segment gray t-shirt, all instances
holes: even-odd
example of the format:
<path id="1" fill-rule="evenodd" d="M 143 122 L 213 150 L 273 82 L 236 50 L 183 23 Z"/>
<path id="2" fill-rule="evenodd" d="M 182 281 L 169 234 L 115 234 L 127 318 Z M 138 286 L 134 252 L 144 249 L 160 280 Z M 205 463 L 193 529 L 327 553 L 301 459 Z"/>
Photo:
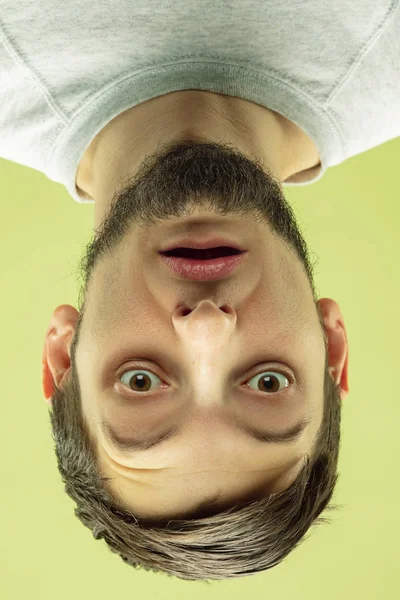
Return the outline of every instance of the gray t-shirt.
<path id="1" fill-rule="evenodd" d="M 280 113 L 300 127 L 316 143 L 322 165 L 290 177 L 283 185 L 306 185 L 319 180 L 328 168 L 400 135 L 400 0 L 284 0 L 180 0 L 122 0 L 115 2 L 101 0 L 83 5 L 81 1 L 33 0 L 0 0 L 0 157 L 33 168 L 65 186 L 74 200 L 81 203 L 94 202 L 80 196 L 75 185 L 76 173 L 81 158 L 95 136 L 114 117 L 132 107 L 155 97 L 178 90 L 197 89 L 243 98 Z"/>

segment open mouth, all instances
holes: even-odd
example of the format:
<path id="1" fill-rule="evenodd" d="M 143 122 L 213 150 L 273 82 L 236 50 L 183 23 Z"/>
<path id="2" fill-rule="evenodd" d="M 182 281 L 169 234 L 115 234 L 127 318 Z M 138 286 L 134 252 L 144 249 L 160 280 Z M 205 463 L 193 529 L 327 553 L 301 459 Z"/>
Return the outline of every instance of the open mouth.
<path id="1" fill-rule="evenodd" d="M 218 247 L 214 248 L 203 249 L 183 248 L 177 248 L 167 251 L 160 253 L 165 256 L 185 258 L 199 260 L 208 260 L 228 256 L 238 255 L 243 253 L 242 251 L 229 247 Z"/>
<path id="2" fill-rule="evenodd" d="M 181 278 L 200 281 L 209 281 L 222 280 L 234 273 L 240 265 L 244 264 L 248 252 L 225 246 L 204 249 L 192 248 L 185 248 L 181 247 L 160 252 L 161 264 L 171 272 Z"/>

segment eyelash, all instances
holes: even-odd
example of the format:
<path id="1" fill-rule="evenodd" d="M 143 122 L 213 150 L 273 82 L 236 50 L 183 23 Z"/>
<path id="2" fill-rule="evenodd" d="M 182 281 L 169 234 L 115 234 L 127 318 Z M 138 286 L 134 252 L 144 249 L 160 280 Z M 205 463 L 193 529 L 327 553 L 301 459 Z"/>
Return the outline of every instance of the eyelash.
<path id="1" fill-rule="evenodd" d="M 263 369 L 258 372 L 250 376 L 246 381 L 248 381 L 261 374 L 270 370 L 277 372 L 285 376 L 290 382 L 293 386 L 294 381 L 292 376 L 287 372 L 275 367 L 269 369 Z M 138 370 L 149 371 L 158 377 L 162 381 L 163 381 L 161 377 L 150 369 L 141 365 L 133 364 L 135 365 L 131 365 L 122 372 L 118 374 L 118 382 L 124 374 L 132 370 Z M 144 396 L 147 394 L 152 394 L 152 392 L 136 392 L 125 387 L 123 388 L 128 390 L 130 394 Z M 286 386 L 281 390 L 272 394 L 274 396 L 283 392 L 288 389 L 291 386 Z M 257 394 L 263 394 L 263 392 L 254 389 L 248 386 L 248 390 Z"/>

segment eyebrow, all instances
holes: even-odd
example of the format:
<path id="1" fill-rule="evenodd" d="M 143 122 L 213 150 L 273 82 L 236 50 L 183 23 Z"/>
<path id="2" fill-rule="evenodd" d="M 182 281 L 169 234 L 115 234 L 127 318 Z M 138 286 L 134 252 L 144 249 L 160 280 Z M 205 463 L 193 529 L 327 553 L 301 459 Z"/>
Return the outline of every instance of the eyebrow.
<path id="1" fill-rule="evenodd" d="M 122 452 L 137 451 L 145 451 L 160 445 L 169 439 L 176 438 L 182 431 L 182 427 L 175 425 L 160 433 L 141 439 L 133 437 L 123 437 L 103 419 L 100 422 L 101 429 L 106 438 L 117 448 Z M 313 419 L 309 416 L 286 430 L 278 432 L 267 431 L 240 423 L 236 423 L 236 431 L 241 432 L 251 438 L 264 443 L 275 444 L 280 444 L 293 442 L 298 439 L 311 421 Z"/>

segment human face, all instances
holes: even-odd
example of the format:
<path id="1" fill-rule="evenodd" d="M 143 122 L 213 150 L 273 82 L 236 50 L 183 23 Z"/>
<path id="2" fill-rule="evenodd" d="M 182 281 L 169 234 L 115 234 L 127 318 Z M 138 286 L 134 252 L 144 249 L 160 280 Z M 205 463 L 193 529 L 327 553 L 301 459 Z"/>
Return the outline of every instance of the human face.
<path id="1" fill-rule="evenodd" d="M 275 177 L 239 153 L 217 144 L 204 145 L 181 143 L 154 157 L 154 164 L 116 195 L 93 242 L 87 248 L 84 270 L 85 312 L 76 353 L 84 413 L 96 441 L 101 469 L 123 504 L 142 517 L 161 518 L 188 513 L 200 502 L 219 492 L 222 506 L 241 498 L 285 488 L 293 482 L 311 448 L 322 419 L 325 346 L 314 298 L 311 271 L 303 238 Z M 225 279 L 211 282 L 196 282 L 178 278 L 163 267 L 157 252 L 182 236 L 217 235 L 234 240 L 248 252 L 242 265 Z M 176 425 L 181 431 L 177 436 L 147 450 L 121 450 L 106 436 L 99 422 L 104 421 L 122 437 L 144 438 Z M 310 422 L 294 442 L 268 443 L 249 438 L 238 426 L 248 426 L 278 432 L 306 419 Z"/>

